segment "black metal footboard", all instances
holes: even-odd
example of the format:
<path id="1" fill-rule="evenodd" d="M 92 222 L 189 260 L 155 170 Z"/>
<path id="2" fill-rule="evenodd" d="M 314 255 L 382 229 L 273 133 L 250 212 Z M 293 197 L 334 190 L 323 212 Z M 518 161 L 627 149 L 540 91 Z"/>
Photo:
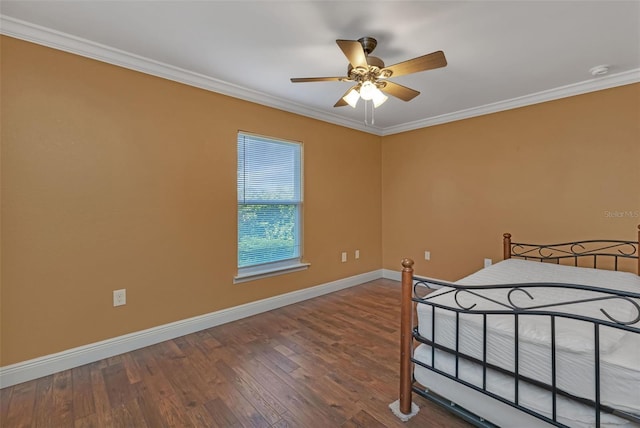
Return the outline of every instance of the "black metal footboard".
<path id="1" fill-rule="evenodd" d="M 601 391 L 602 383 L 601 360 L 603 356 L 602 346 L 611 347 L 614 339 L 629 340 L 629 334 L 640 341 L 640 293 L 576 284 L 552 283 L 533 283 L 467 286 L 414 277 L 412 301 L 419 305 L 428 305 L 428 326 L 414 327 L 412 334 L 413 348 L 418 344 L 426 344 L 430 349 L 430 361 L 424 361 L 412 356 L 411 362 L 420 367 L 429 370 L 555 426 L 567 426 L 559 420 L 559 400 L 575 402 L 593 409 L 593 424 L 597 427 L 602 426 L 602 415 L 610 414 L 640 425 L 640 413 L 620 408 L 614 403 L 602 401 Z M 592 352 L 593 366 L 592 394 L 562 386 L 559 382 L 558 354 L 565 356 L 574 349 L 559 348 L 564 344 L 558 342 L 558 323 L 567 323 L 561 320 L 573 320 L 581 325 L 581 331 L 590 331 L 594 342 L 579 345 Z M 544 324 L 549 326 L 548 366 L 550 377 L 550 383 L 525 374 L 520 361 L 528 346 L 541 346 L 519 331 L 530 320 L 544 320 Z M 513 348 L 510 352 L 510 367 L 490 361 L 488 357 L 488 337 L 492 334 L 509 335 L 509 330 L 492 331 L 488 321 L 497 319 L 504 325 L 512 322 Z M 491 423 L 459 407 L 447 399 L 433 394 L 429 385 L 419 385 L 414 375 L 411 391 L 449 408 L 477 426 L 490 427 Z M 520 399 L 523 388 L 539 388 L 551 395 L 551 408 L 543 413 L 524 404 Z M 472 323 L 481 343 L 481 351 L 473 354 L 463 350 L 460 341 L 461 317 L 472 318 Z M 495 374 L 513 379 L 513 389 L 508 397 L 487 388 L 487 377 Z M 482 371 L 482 381 L 477 383 L 463 379 L 462 361 L 472 364 Z M 438 326 L 446 317 L 448 329 L 455 329 L 455 342 L 438 340 Z M 454 360 L 453 368 L 449 370 L 438 369 L 436 362 L 443 354 Z M 549 291 L 574 296 L 570 299 L 562 298 L 557 301 L 549 301 Z M 448 287 L 427 295 L 423 290 Z M 640 356 L 638 356 L 636 369 L 640 373 Z"/>

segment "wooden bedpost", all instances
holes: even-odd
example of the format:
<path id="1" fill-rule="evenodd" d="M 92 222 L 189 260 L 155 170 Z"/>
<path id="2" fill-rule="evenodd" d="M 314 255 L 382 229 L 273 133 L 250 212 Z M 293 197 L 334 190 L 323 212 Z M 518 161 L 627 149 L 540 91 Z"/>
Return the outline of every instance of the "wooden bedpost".
<path id="1" fill-rule="evenodd" d="M 503 236 L 503 259 L 505 260 L 511 258 L 511 234 L 509 233 L 504 233 Z"/>
<path id="2" fill-rule="evenodd" d="M 412 376 L 412 364 L 411 360 L 412 354 L 413 305 L 412 299 L 413 287 L 413 269 L 414 261 L 410 259 L 403 259 L 402 264 L 403 268 L 402 273 L 401 322 L 401 350 L 400 373 L 400 387 L 399 408 L 400 412 L 406 415 L 411 414 L 412 402 L 411 392 Z"/>

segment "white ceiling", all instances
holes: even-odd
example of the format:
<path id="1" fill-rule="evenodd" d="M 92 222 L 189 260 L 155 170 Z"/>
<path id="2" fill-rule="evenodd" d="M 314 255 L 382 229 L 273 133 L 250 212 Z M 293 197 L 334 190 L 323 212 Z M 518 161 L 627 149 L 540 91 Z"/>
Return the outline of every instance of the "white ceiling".
<path id="1" fill-rule="evenodd" d="M 2 33 L 132 68 L 301 114 L 382 135 L 618 85 L 640 81 L 640 1 L 269 1 L 1 1 Z M 409 103 L 393 98 L 375 110 L 375 125 L 364 126 L 363 102 L 356 109 L 332 106 L 351 85 L 347 82 L 291 83 L 290 77 L 345 76 L 348 62 L 334 40 L 358 38 L 371 35 L 379 41 L 374 53 L 389 65 L 441 49 L 449 60 L 446 67 L 391 79 L 422 93 Z M 588 69 L 601 64 L 610 64 L 610 74 L 594 79 Z"/>

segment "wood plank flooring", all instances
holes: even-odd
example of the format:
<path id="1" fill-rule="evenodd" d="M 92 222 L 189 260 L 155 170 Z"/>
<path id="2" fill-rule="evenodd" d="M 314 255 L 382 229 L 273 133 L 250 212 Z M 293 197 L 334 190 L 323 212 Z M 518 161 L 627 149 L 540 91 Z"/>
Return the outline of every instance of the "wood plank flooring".
<path id="1" fill-rule="evenodd" d="M 0 390 L 0 426 L 8 428 L 21 427 L 315 427 L 408 427 L 466 427 L 470 425 L 420 397 L 413 399 L 422 408 L 418 415 L 406 423 L 401 423 L 387 407 L 398 396 L 400 287 L 398 283 L 382 279 L 172 340 Z"/>

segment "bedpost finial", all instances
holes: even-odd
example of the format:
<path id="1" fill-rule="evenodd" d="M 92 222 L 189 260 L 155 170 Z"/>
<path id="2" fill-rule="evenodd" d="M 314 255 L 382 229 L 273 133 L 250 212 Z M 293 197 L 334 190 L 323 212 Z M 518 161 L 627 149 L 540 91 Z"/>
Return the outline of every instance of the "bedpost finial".
<path id="1" fill-rule="evenodd" d="M 411 269 L 413 267 L 414 263 L 414 261 L 413 260 L 409 258 L 406 258 L 402 260 L 401 265 L 402 263 L 403 268 L 407 269 Z"/>
<path id="2" fill-rule="evenodd" d="M 505 260 L 511 258 L 511 234 L 509 233 L 504 233 L 503 236 L 503 259 Z"/>

